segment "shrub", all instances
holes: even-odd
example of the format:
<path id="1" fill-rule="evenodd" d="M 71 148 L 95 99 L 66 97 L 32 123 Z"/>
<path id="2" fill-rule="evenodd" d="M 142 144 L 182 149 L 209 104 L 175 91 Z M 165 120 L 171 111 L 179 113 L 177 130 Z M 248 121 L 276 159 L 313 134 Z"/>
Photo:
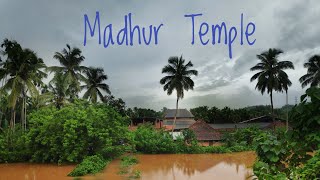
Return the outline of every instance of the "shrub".
<path id="1" fill-rule="evenodd" d="M 197 140 L 195 135 L 194 131 L 193 131 L 189 129 L 184 129 L 182 132 L 182 136 L 184 140 L 184 142 L 189 143 L 187 144 L 191 144 L 191 143 L 196 141 Z"/>
<path id="2" fill-rule="evenodd" d="M 274 175 L 278 174 L 286 169 L 285 165 L 287 161 L 287 159 L 290 154 L 290 144 L 288 144 L 284 138 L 280 139 L 276 136 L 270 133 L 267 132 L 260 135 L 260 137 L 255 138 L 255 141 L 259 142 L 259 143 L 256 148 L 256 152 L 258 156 L 258 163 L 264 163 L 268 164 L 269 170 L 268 168 L 268 173 L 272 175 Z M 254 166 L 254 171 L 257 172 L 262 170 L 258 168 L 266 168 L 266 167 L 256 165 L 258 166 Z"/>
<path id="3" fill-rule="evenodd" d="M 98 154 L 107 159 L 112 158 L 122 153 L 124 148 L 121 144 L 121 142 L 128 137 L 128 129 L 122 116 L 121 116 L 111 108 L 105 105 L 93 105 L 86 102 L 77 101 L 60 109 L 52 107 L 45 107 L 33 112 L 29 115 L 30 129 L 26 136 L 27 148 L 32 151 L 32 161 L 37 162 L 55 162 L 62 163 L 69 162 L 73 163 L 82 161 L 84 157 Z"/>
<path id="4" fill-rule="evenodd" d="M 107 164 L 108 162 L 109 161 L 105 161 L 101 156 L 95 155 L 93 156 L 89 156 L 84 159 L 80 164 L 78 164 L 74 170 L 67 175 L 70 176 L 82 176 L 88 174 L 95 174 L 103 170 Z"/>
<path id="5" fill-rule="evenodd" d="M 129 166 L 139 163 L 138 159 L 136 157 L 132 156 L 123 156 L 125 157 L 121 158 L 121 166 L 122 166 L 126 167 L 124 166 Z"/>
<path id="6" fill-rule="evenodd" d="M 226 146 L 229 147 L 238 145 L 245 146 L 255 146 L 253 139 L 263 132 L 263 131 L 256 127 L 250 127 L 248 128 L 238 129 L 235 131 L 231 133 L 228 132 L 224 134 L 222 139 Z"/>
<path id="7" fill-rule="evenodd" d="M 120 172 L 119 170 L 118 174 L 124 175 L 129 173 L 130 171 L 131 176 L 130 174 L 129 179 L 132 178 L 138 178 L 138 174 L 140 178 L 140 172 L 138 173 L 136 172 L 132 172 L 132 170 L 129 171 L 129 170 L 133 164 L 134 165 L 137 164 L 139 162 L 137 158 L 133 156 L 129 155 L 130 156 L 123 156 L 125 157 L 121 158 L 120 167 Z"/>
<path id="8" fill-rule="evenodd" d="M 175 153 L 176 151 L 176 145 L 171 135 L 163 130 L 155 130 L 155 129 L 152 125 L 148 124 L 144 125 L 142 125 L 138 127 L 136 131 L 133 132 L 135 146 L 137 151 L 145 153 L 157 154 L 158 153 Z"/>
<path id="9" fill-rule="evenodd" d="M 275 135 L 265 133 L 255 140 L 259 143 L 256 149 L 256 152 L 258 156 L 258 160 L 255 164 L 253 169 L 256 176 L 261 179 L 281 179 L 287 179 L 316 179 L 320 178 L 318 171 L 320 165 L 318 152 L 313 158 L 307 153 L 319 151 L 320 145 L 320 135 L 319 131 L 320 127 L 320 88 L 312 87 L 307 89 L 305 95 L 301 96 L 301 103 L 295 106 L 290 113 L 290 125 L 293 129 L 287 132 L 281 131 L 275 133 Z"/>
<path id="10" fill-rule="evenodd" d="M 227 147 L 223 146 L 208 146 L 206 147 L 202 147 L 202 148 L 204 152 L 205 153 L 227 153 L 231 152 Z"/>
<path id="11" fill-rule="evenodd" d="M 320 166 L 320 150 L 318 150 L 312 158 L 308 160 L 306 164 L 300 169 L 298 171 L 298 179 L 320 179 L 320 170 L 319 172 Z"/>
<path id="12" fill-rule="evenodd" d="M 27 161 L 29 160 L 31 156 L 31 152 L 27 147 L 26 141 L 26 137 L 23 131 L 18 127 L 13 130 L 9 129 L 8 128 L 3 130 L 0 134 L 0 163 L 3 162 L 18 162 Z"/>
<path id="13" fill-rule="evenodd" d="M 133 175 L 129 176 L 129 179 L 139 179 L 141 176 L 141 172 L 139 170 L 135 170 L 133 173 Z"/>

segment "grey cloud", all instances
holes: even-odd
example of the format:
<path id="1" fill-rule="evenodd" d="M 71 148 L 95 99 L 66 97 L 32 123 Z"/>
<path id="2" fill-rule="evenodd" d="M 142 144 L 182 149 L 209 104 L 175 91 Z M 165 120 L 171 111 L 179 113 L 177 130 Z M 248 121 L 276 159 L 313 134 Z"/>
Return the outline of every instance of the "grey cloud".
<path id="1" fill-rule="evenodd" d="M 279 38 L 279 47 L 286 49 L 301 49 L 314 48 L 319 46 L 320 38 L 319 34 L 320 28 L 319 16 L 320 6 L 319 2 L 314 0 L 308 0 L 306 1 L 294 1 L 290 4 L 281 8 L 275 15 L 278 19 L 279 31 L 283 32 Z"/>
<path id="2" fill-rule="evenodd" d="M 193 78 L 195 82 L 195 91 L 186 93 L 185 99 L 181 100 L 181 106 L 187 108 L 197 105 L 203 105 L 232 106 L 237 107 L 258 104 L 269 104 L 268 96 L 261 96 L 254 88 L 255 83 L 249 83 L 251 73 L 248 69 L 257 63 L 256 55 L 269 48 L 275 47 L 282 48 L 285 52 L 281 58 L 293 61 L 296 67 L 296 71 L 287 71 L 293 83 L 289 93 L 295 96 L 300 96 L 303 92 L 297 79 L 306 71 L 302 65 L 309 55 L 320 52 L 319 40 L 320 24 L 319 18 L 320 4 L 317 0 L 300 1 L 296 0 L 291 0 L 267 2 L 261 0 L 255 1 L 219 1 L 207 0 L 199 1 L 187 0 L 182 3 L 176 0 L 152 1 L 140 2 L 111 0 L 107 1 L 74 1 L 40 1 L 36 0 L 24 1 L 15 1 L 5 0 L 0 2 L 0 20 L 1 24 L 0 39 L 9 38 L 15 39 L 24 46 L 32 49 L 50 65 L 58 65 L 57 61 L 53 59 L 53 53 L 64 48 L 67 43 L 81 48 L 86 59 L 84 65 L 103 67 L 110 78 L 106 81 L 110 86 L 113 93 L 118 97 L 123 97 L 129 107 L 133 106 L 150 107 L 160 109 L 164 106 L 173 108 L 175 104 L 175 95 L 167 96 L 159 82 L 162 76 L 161 69 L 167 62 L 168 56 L 178 56 L 183 55 L 186 60 L 191 60 L 195 68 L 199 70 L 199 76 Z M 130 12 L 133 13 L 135 23 L 145 26 L 153 24 L 165 23 L 160 35 L 160 40 L 158 46 L 114 46 L 106 49 L 98 45 L 96 39 L 89 40 L 87 46 L 83 47 L 83 15 L 94 16 L 96 11 L 100 12 L 102 26 L 112 23 L 115 29 L 119 29 L 123 24 L 123 17 Z M 196 26 L 205 21 L 210 24 L 216 24 L 224 21 L 229 25 L 239 26 L 240 13 L 244 13 L 246 22 L 251 21 L 256 24 L 256 31 L 254 37 L 257 43 L 252 46 L 243 46 L 237 45 L 233 46 L 234 59 L 229 60 L 227 46 L 223 45 L 208 46 L 196 45 L 191 45 L 191 21 L 182 15 L 191 13 L 203 13 L 202 17 L 197 19 Z M 282 101 L 277 104 L 281 105 Z"/>
<path id="3" fill-rule="evenodd" d="M 225 86 L 230 84 L 230 82 L 226 80 L 222 79 L 215 79 L 217 80 L 213 80 L 204 85 L 200 86 L 195 89 L 198 91 L 206 91 L 213 90 L 220 87 Z"/>

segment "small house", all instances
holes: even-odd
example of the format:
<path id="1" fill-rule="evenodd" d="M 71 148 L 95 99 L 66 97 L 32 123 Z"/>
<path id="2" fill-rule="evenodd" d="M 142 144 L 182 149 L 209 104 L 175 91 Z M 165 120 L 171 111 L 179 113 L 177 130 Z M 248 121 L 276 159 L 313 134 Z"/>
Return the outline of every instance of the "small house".
<path id="1" fill-rule="evenodd" d="M 176 114 L 176 109 L 168 109 L 165 113 L 164 119 L 163 122 L 163 127 L 167 129 L 168 130 L 172 130 L 174 127 L 174 131 L 178 131 L 178 132 L 183 130 L 189 128 L 189 126 L 196 122 L 192 113 L 186 109 L 178 109 Z M 174 125 L 174 119 L 175 115 L 176 115 L 176 119 L 175 126 Z"/>
<path id="2" fill-rule="evenodd" d="M 221 139 L 221 134 L 219 131 L 215 131 L 211 126 L 202 120 L 199 120 L 197 121 L 188 128 L 193 131 L 199 143 L 204 146 L 208 146 L 212 145 L 216 142 L 220 141 Z"/>

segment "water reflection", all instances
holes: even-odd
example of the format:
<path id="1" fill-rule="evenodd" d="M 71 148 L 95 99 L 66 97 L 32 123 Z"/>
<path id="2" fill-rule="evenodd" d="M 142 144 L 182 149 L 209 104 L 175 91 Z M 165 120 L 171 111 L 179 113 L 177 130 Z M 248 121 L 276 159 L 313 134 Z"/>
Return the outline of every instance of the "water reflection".
<path id="1" fill-rule="evenodd" d="M 252 173 L 251 167 L 256 157 L 254 152 L 242 152 L 244 153 L 222 154 L 212 154 L 190 155 L 140 155 L 138 156 L 140 163 L 134 167 L 142 172 L 142 179 L 154 180 L 159 179 L 199 179 L 203 180 L 208 179 L 247 179 Z"/>
<path id="2" fill-rule="evenodd" d="M 141 171 L 141 179 L 144 180 L 201 180 L 228 180 L 247 179 L 252 173 L 251 166 L 253 165 L 256 155 L 252 152 L 241 152 L 243 153 L 221 154 L 202 154 L 186 155 L 182 154 L 158 155 L 137 155 L 140 162 L 133 169 Z M 66 176 L 75 166 L 62 166 L 39 164 L 26 164 L 0 164 L 0 180 L 40 180 L 44 179 L 48 180 L 59 179 L 74 179 Z M 120 161 L 116 160 L 109 164 L 107 168 L 100 174 L 93 176 L 87 176 L 80 179 L 105 179 L 109 180 L 126 179 L 128 178 L 118 174 Z"/>
<path id="3" fill-rule="evenodd" d="M 67 177 L 67 174 L 72 171 L 72 170 L 75 166 L 74 165 L 62 166 L 43 164 L 39 164 L 19 163 L 16 163 L 12 164 L 0 164 L 0 180 L 48 180 L 67 179 L 71 180 L 74 178 L 70 177 Z"/>

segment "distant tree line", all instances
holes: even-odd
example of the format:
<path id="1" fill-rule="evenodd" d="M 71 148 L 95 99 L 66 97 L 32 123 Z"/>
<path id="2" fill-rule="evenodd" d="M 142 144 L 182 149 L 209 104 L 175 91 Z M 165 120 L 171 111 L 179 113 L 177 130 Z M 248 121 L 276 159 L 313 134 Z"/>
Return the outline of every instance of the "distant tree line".
<path id="1" fill-rule="evenodd" d="M 205 121 L 208 123 L 236 123 L 247 120 L 253 118 L 262 116 L 266 115 L 270 115 L 271 117 L 270 110 L 271 106 L 258 105 L 260 106 L 254 106 L 236 109 L 232 109 L 228 107 L 223 107 L 225 108 L 220 109 L 216 107 L 201 106 L 194 108 L 190 109 L 191 113 L 194 115 L 196 120 L 200 119 Z M 276 117 L 280 118 L 285 119 L 287 110 L 286 107 L 288 106 L 284 106 L 282 107 L 274 110 Z M 289 104 L 288 109 L 289 110 L 294 106 L 290 105 Z"/>
<path id="2" fill-rule="evenodd" d="M 130 117 L 131 118 L 139 118 L 148 117 L 159 118 L 159 119 L 163 118 L 164 112 L 165 111 L 156 111 L 152 109 L 146 108 L 141 108 L 135 107 L 133 108 L 128 108 L 126 111 L 126 115 Z"/>

